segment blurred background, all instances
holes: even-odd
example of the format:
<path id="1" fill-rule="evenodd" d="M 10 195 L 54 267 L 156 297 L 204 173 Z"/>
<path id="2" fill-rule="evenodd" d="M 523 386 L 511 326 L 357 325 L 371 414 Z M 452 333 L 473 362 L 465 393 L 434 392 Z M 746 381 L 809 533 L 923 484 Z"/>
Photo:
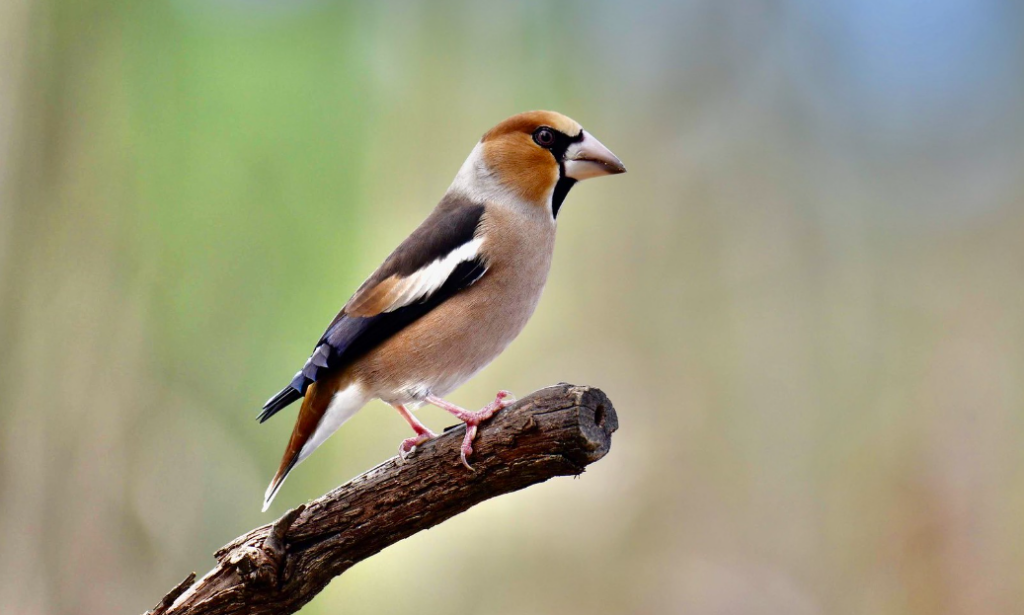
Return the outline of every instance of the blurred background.
<path id="1" fill-rule="evenodd" d="M 283 0 L 4 0 L 0 5 L 0 469 L 0 611 L 15 614 L 141 613 L 192 570 L 209 570 L 214 549 L 272 516 L 260 514 L 261 498 L 291 432 L 293 410 L 260 427 L 253 418 L 263 402 L 289 379 L 349 294 L 436 203 L 481 133 L 522 109 L 552 108 L 574 117 L 624 159 L 630 173 L 577 186 L 562 211 L 554 268 L 538 313 L 517 343 L 451 400 L 477 408 L 502 387 L 521 395 L 559 381 L 600 386 L 613 399 L 622 422 L 611 453 L 578 480 L 560 479 L 485 504 L 387 550 L 337 579 L 303 613 L 647 614 L 981 614 L 1019 611 L 1024 591 L 1024 5 L 992 0 L 696 0 L 681 2 L 359 3 Z M 374 401 L 292 476 L 271 509 L 276 516 L 390 457 L 409 430 L 397 413 Z M 419 415 L 437 430 L 453 422 L 443 411 L 425 408 Z"/>

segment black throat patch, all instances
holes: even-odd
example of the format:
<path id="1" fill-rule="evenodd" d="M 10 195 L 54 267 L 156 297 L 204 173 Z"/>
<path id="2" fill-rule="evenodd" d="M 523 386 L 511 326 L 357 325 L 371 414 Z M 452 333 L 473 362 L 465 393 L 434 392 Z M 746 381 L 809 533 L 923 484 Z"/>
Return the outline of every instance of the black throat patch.
<path id="1" fill-rule="evenodd" d="M 560 177 L 555 186 L 552 195 L 552 212 L 553 218 L 557 218 L 559 210 L 570 190 L 578 180 L 564 176 L 564 163 L 560 167 Z"/>

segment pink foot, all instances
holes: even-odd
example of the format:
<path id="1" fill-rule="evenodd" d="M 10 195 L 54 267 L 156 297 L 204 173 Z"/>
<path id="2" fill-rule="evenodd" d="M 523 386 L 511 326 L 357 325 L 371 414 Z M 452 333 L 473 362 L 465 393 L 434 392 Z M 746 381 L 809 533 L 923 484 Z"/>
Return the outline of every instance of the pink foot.
<path id="1" fill-rule="evenodd" d="M 438 436 L 428 429 L 426 432 L 403 440 L 399 447 L 399 455 L 404 461 L 411 453 L 415 451 L 416 447 L 423 443 Z"/>
<path id="2" fill-rule="evenodd" d="M 473 453 L 472 443 L 476 436 L 480 424 L 489 419 L 497 412 L 514 403 L 516 399 L 507 391 L 502 390 L 498 392 L 493 402 L 476 412 L 471 412 L 437 397 L 429 396 L 426 401 L 451 413 L 466 424 L 466 433 L 461 448 L 461 460 L 464 466 L 472 471 L 472 467 L 466 459 Z"/>
<path id="3" fill-rule="evenodd" d="M 418 435 L 403 440 L 398 449 L 401 459 L 405 460 L 409 454 L 413 452 L 417 446 L 429 440 L 437 437 L 435 433 L 425 426 L 402 405 L 393 405 Z"/>

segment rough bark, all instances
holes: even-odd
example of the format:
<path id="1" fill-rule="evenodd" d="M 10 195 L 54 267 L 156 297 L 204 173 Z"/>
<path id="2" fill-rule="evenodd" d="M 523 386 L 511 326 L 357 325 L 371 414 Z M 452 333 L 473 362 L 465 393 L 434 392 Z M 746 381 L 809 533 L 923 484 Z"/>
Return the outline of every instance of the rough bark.
<path id="1" fill-rule="evenodd" d="M 313 598 L 331 579 L 390 545 L 452 517 L 485 500 L 560 476 L 581 474 L 589 464 L 603 457 L 610 449 L 611 435 L 618 427 L 615 409 L 601 390 L 562 383 L 533 393 L 497 414 L 480 428 L 471 460 L 475 471 L 469 471 L 459 462 L 459 446 L 464 435 L 464 425 L 451 428 L 435 440 L 424 444 L 405 462 L 395 457 L 304 506 L 291 510 L 275 522 L 250 531 L 217 551 L 218 565 L 196 582 L 194 572 L 167 595 L 150 613 L 154 615 L 275 614 L 293 613 Z"/>

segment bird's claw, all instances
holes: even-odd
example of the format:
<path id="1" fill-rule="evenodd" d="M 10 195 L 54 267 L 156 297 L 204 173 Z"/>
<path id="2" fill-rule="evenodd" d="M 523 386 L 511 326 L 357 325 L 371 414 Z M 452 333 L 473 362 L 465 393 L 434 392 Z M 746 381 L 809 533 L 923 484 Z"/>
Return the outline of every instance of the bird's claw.
<path id="1" fill-rule="evenodd" d="M 466 459 L 473 454 L 473 450 L 472 443 L 475 438 L 478 429 L 477 425 L 467 423 L 466 427 L 467 431 L 460 449 L 460 453 L 461 463 L 470 471 L 475 472 L 475 470 Z"/>
<path id="2" fill-rule="evenodd" d="M 436 434 L 428 430 L 428 431 L 406 439 L 402 441 L 398 448 L 400 460 L 403 462 L 410 456 L 416 452 L 418 446 L 431 439 L 436 437 Z"/>
<path id="3" fill-rule="evenodd" d="M 496 395 L 493 404 L 501 407 L 497 409 L 502 409 L 514 403 L 517 401 L 515 397 L 511 392 L 504 390 L 500 390 Z"/>
<path id="4" fill-rule="evenodd" d="M 514 396 L 509 391 L 501 390 L 495 396 L 494 400 L 481 409 L 474 412 L 468 411 L 439 397 L 433 396 L 426 396 L 425 401 L 449 412 L 463 422 L 466 426 L 466 434 L 462 444 L 460 456 L 461 462 L 467 469 L 474 471 L 473 467 L 469 464 L 467 459 L 473 452 L 472 443 L 477 433 L 479 424 L 491 418 L 497 412 L 511 405 L 515 402 Z"/>
<path id="5" fill-rule="evenodd" d="M 472 455 L 473 451 L 472 443 L 477 435 L 479 425 L 490 418 L 499 411 L 513 404 L 516 400 L 513 394 L 508 391 L 502 390 L 496 394 L 494 401 L 477 412 L 467 413 L 461 417 L 466 425 L 466 433 L 460 451 L 461 463 L 468 469 L 475 472 L 474 468 L 468 463 L 468 457 Z"/>

